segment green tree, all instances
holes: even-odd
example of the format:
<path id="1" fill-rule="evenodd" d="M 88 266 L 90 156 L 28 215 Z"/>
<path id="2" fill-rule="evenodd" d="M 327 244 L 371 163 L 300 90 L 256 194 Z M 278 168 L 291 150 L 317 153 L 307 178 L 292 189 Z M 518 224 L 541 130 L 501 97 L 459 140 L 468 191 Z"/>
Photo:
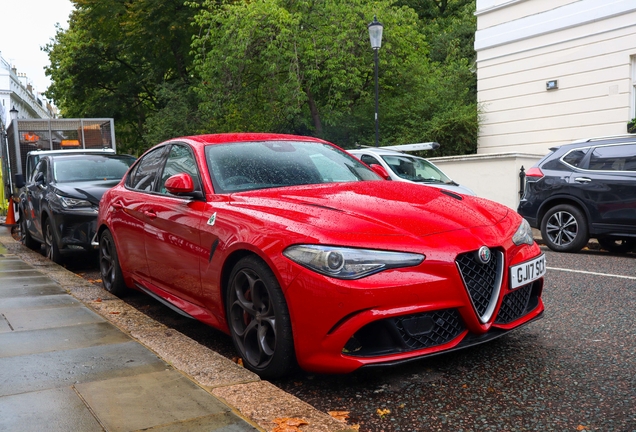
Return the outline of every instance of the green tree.
<path id="1" fill-rule="evenodd" d="M 201 106 L 203 115 L 209 119 L 210 128 L 217 131 L 240 130 L 271 130 L 300 133 L 310 133 L 330 139 L 339 138 L 349 142 L 372 142 L 374 120 L 369 116 L 370 135 L 360 123 L 361 118 L 352 118 L 361 106 L 373 106 L 373 56 L 368 37 L 367 25 L 376 14 L 381 17 L 385 26 L 393 30 L 384 37 L 381 60 L 383 97 L 389 98 L 393 88 L 398 94 L 414 80 L 416 70 L 425 74 L 427 67 L 427 46 L 418 29 L 417 17 L 410 8 L 395 8 L 390 1 L 367 2 L 360 0 L 345 3 L 332 0 L 304 1 L 258 0 L 225 4 L 207 1 L 196 20 L 205 31 L 192 43 L 197 54 L 196 69 L 202 80 L 198 90 L 203 101 Z"/>
<path id="2" fill-rule="evenodd" d="M 164 86 L 187 88 L 192 82 L 191 68 L 190 41 L 196 30 L 192 25 L 194 10 L 184 5 L 182 0 L 73 0 L 75 7 L 70 19 L 68 30 L 59 29 L 54 39 L 45 49 L 49 56 L 50 64 L 46 71 L 52 82 L 46 95 L 53 99 L 65 117 L 115 117 L 118 144 L 124 149 L 139 151 L 153 143 L 146 141 L 147 121 L 167 107 L 167 99 L 159 97 L 158 92 Z"/>

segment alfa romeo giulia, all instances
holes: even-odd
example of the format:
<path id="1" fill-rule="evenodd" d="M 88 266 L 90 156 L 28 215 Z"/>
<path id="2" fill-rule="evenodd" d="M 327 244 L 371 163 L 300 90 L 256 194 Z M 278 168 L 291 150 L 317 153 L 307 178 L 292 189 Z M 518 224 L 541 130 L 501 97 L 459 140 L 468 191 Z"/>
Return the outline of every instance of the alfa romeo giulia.
<path id="1" fill-rule="evenodd" d="M 101 201 L 98 218 L 100 267 L 104 288 L 118 295 L 131 287 L 145 292 L 178 311 L 228 333 L 247 368 L 269 379 L 286 374 L 297 365 L 306 370 L 327 373 L 346 373 L 368 366 L 391 365 L 488 341 L 543 316 L 542 294 L 546 259 L 532 237 L 530 226 L 516 212 L 495 202 L 442 189 L 386 180 L 356 158 L 331 143 L 310 137 L 269 134 L 220 134 L 176 138 L 155 146 L 138 159 L 118 185 L 106 192 Z"/>

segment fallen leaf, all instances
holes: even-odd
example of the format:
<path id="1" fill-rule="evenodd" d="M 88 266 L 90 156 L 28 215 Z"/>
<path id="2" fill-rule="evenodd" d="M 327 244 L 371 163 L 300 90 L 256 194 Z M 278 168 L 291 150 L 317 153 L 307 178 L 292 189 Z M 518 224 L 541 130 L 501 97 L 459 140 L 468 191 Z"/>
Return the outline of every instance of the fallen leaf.
<path id="1" fill-rule="evenodd" d="M 102 299 L 101 298 L 97 298 L 94 302 L 101 303 L 102 301 Z"/>
<path id="2" fill-rule="evenodd" d="M 354 425 L 349 426 L 350 429 L 357 431 L 359 431 L 360 427 L 360 425 L 358 424 Z"/>
<path id="3" fill-rule="evenodd" d="M 347 411 L 328 411 L 328 414 L 332 417 L 338 420 L 346 423 L 349 416 L 349 412 Z"/>
<path id="4" fill-rule="evenodd" d="M 469 385 L 465 384 L 461 387 L 464 388 L 468 388 L 468 386 Z"/>
<path id="5" fill-rule="evenodd" d="M 102 279 L 88 279 L 89 282 L 94 283 L 102 283 Z"/>
<path id="6" fill-rule="evenodd" d="M 583 425 L 579 425 L 577 428 L 578 431 L 588 430 L 588 427 Z"/>
<path id="7" fill-rule="evenodd" d="M 376 412 L 380 417 L 380 418 L 384 418 L 387 415 L 391 413 L 392 412 L 388 409 L 377 409 Z"/>
<path id="8" fill-rule="evenodd" d="M 108 313 L 111 314 L 115 314 L 113 315 L 117 314 L 120 314 L 120 312 L 116 311 L 112 311 Z"/>
<path id="9" fill-rule="evenodd" d="M 308 425 L 309 423 L 302 419 L 298 418 L 276 418 L 272 422 L 278 425 L 271 432 L 303 432 L 298 428 L 304 425 Z"/>

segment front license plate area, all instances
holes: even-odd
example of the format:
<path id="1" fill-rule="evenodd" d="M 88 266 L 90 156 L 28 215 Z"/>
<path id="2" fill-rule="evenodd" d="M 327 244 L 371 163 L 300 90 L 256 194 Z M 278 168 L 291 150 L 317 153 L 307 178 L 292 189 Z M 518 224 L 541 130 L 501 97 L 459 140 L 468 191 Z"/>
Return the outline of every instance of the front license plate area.
<path id="1" fill-rule="evenodd" d="M 545 258 L 543 254 L 532 260 L 510 267 L 510 288 L 513 289 L 520 287 L 540 278 L 545 275 L 546 271 Z"/>

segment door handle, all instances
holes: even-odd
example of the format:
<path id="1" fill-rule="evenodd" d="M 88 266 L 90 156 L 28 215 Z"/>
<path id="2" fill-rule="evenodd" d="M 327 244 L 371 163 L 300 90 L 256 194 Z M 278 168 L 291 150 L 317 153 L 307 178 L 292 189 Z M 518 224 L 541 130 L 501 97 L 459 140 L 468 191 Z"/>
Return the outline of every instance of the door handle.
<path id="1" fill-rule="evenodd" d="M 574 181 L 581 183 L 587 183 L 593 181 L 589 178 L 585 177 L 578 177 L 574 179 L 576 180 Z"/>
<path id="2" fill-rule="evenodd" d="M 156 218 L 157 216 L 156 212 L 153 210 L 147 210 L 143 213 L 148 217 L 152 219 Z"/>

